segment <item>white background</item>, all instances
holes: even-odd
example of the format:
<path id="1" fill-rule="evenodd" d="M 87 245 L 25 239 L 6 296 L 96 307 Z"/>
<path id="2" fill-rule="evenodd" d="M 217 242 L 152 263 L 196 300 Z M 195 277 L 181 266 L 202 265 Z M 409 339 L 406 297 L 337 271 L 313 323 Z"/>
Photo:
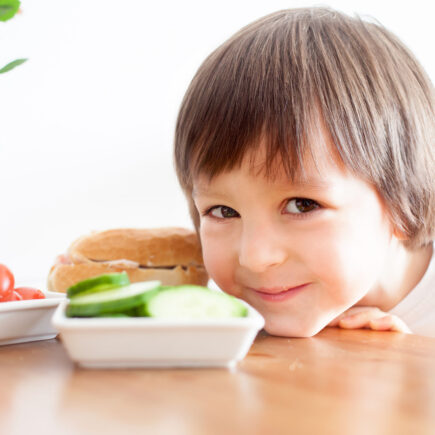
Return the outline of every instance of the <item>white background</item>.
<path id="1" fill-rule="evenodd" d="M 29 57 L 28 63 L 0 77 L 0 261 L 12 269 L 18 282 L 44 282 L 55 256 L 64 251 L 75 238 L 90 231 L 119 227 L 191 226 L 186 206 L 173 170 L 172 151 L 174 127 L 178 109 L 185 91 L 199 65 L 210 52 L 241 27 L 264 15 L 283 8 L 319 5 L 308 1 L 248 0 L 193 1 L 93 0 L 22 0 L 22 13 L 8 22 L 0 24 L 0 66 L 20 57 Z M 414 52 L 433 80 L 435 76 L 434 31 L 433 17 L 427 1 L 400 2 L 359 0 L 322 3 L 351 14 L 357 13 L 374 17 L 400 37 Z"/>

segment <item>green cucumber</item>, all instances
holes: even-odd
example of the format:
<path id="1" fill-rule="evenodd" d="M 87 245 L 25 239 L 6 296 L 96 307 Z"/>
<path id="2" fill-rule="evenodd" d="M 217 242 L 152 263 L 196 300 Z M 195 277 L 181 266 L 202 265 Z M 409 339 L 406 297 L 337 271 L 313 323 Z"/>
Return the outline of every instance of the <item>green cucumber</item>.
<path id="1" fill-rule="evenodd" d="M 247 307 L 242 302 L 230 295 L 211 290 L 205 287 L 184 285 L 182 286 L 159 289 L 150 293 L 146 299 L 142 308 L 143 314 L 154 318 L 177 319 L 206 319 L 219 318 L 246 317 L 248 313 Z"/>
<path id="2" fill-rule="evenodd" d="M 143 295 L 142 299 L 142 303 L 139 306 L 135 307 L 135 316 L 138 317 L 149 317 L 150 315 L 148 311 L 148 301 L 152 298 L 164 288 L 165 287 L 159 287 L 157 288 L 152 290 Z"/>
<path id="3" fill-rule="evenodd" d="M 126 272 L 120 273 L 114 273 L 102 275 L 92 278 L 81 281 L 72 286 L 67 289 L 67 297 L 69 298 L 74 297 L 79 294 L 85 294 L 98 292 L 129 285 L 130 281 L 128 276 Z"/>
<path id="4" fill-rule="evenodd" d="M 115 289 L 82 295 L 78 295 L 70 299 L 66 309 L 66 315 L 69 317 L 86 317 L 99 316 L 106 314 L 126 313 L 133 308 L 142 305 L 147 292 L 154 290 L 160 286 L 160 281 L 148 281 L 133 284 Z"/>

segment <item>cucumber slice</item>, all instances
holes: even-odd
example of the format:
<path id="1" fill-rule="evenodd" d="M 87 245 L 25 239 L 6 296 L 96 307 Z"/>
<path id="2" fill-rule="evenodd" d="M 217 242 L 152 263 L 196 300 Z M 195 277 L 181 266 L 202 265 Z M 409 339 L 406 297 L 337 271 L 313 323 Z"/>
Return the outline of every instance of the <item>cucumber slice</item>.
<path id="1" fill-rule="evenodd" d="M 94 278 L 87 279 L 79 282 L 72 286 L 67 289 L 67 297 L 69 298 L 74 297 L 79 294 L 93 293 L 110 289 L 125 286 L 130 284 L 129 278 L 126 272 L 116 273 L 101 275 Z"/>
<path id="2" fill-rule="evenodd" d="M 190 286 L 186 285 L 177 287 L 167 288 L 150 293 L 142 308 L 145 315 L 157 318 L 184 319 L 202 319 L 240 317 L 247 317 L 248 311 L 245 305 L 235 298 L 229 295 L 198 286 Z"/>
<path id="3" fill-rule="evenodd" d="M 81 295 L 76 296 L 71 299 L 66 309 L 66 315 L 69 317 L 85 317 L 100 316 L 104 314 L 109 314 L 124 313 L 133 308 L 143 304 L 144 296 L 147 292 L 154 290 L 160 286 L 160 281 L 148 281 L 146 282 L 135 283 L 120 288 Z"/>
<path id="4" fill-rule="evenodd" d="M 157 288 L 150 291 L 143 295 L 142 299 L 142 303 L 138 306 L 134 308 L 135 312 L 135 317 L 149 317 L 150 315 L 148 311 L 148 301 L 152 298 L 164 288 L 163 286 Z"/>

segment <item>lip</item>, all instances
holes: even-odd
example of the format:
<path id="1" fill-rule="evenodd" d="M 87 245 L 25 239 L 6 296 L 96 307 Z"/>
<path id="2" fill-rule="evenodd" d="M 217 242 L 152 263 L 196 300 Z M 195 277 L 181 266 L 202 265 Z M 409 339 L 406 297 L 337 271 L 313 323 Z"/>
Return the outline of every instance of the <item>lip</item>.
<path id="1" fill-rule="evenodd" d="M 276 302 L 285 300 L 295 295 L 307 287 L 309 283 L 304 284 L 292 287 L 282 287 L 264 288 L 264 287 L 256 289 L 252 288 L 250 289 L 264 300 L 269 301 L 276 301 Z"/>

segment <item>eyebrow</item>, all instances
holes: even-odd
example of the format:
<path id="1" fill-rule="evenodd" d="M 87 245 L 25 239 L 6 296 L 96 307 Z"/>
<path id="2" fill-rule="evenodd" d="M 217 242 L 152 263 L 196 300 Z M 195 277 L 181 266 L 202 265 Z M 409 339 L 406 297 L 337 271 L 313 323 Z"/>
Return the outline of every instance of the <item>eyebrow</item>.
<path id="1" fill-rule="evenodd" d="M 332 183 L 322 180 L 317 180 L 295 181 L 294 183 L 284 184 L 280 184 L 280 189 L 282 185 L 282 190 L 288 189 L 289 187 L 298 189 L 299 188 L 306 188 L 314 190 L 327 190 L 332 188 Z"/>
<path id="2" fill-rule="evenodd" d="M 307 189 L 315 191 L 327 191 L 333 188 L 332 184 L 322 180 L 308 180 L 306 181 L 297 181 L 293 183 L 290 182 L 286 183 L 280 183 L 275 186 L 275 189 L 281 191 L 285 192 L 291 189 Z M 194 185 L 192 191 L 192 198 L 199 195 L 222 196 L 222 194 L 206 187 L 202 187 L 201 185 L 197 186 Z"/>

